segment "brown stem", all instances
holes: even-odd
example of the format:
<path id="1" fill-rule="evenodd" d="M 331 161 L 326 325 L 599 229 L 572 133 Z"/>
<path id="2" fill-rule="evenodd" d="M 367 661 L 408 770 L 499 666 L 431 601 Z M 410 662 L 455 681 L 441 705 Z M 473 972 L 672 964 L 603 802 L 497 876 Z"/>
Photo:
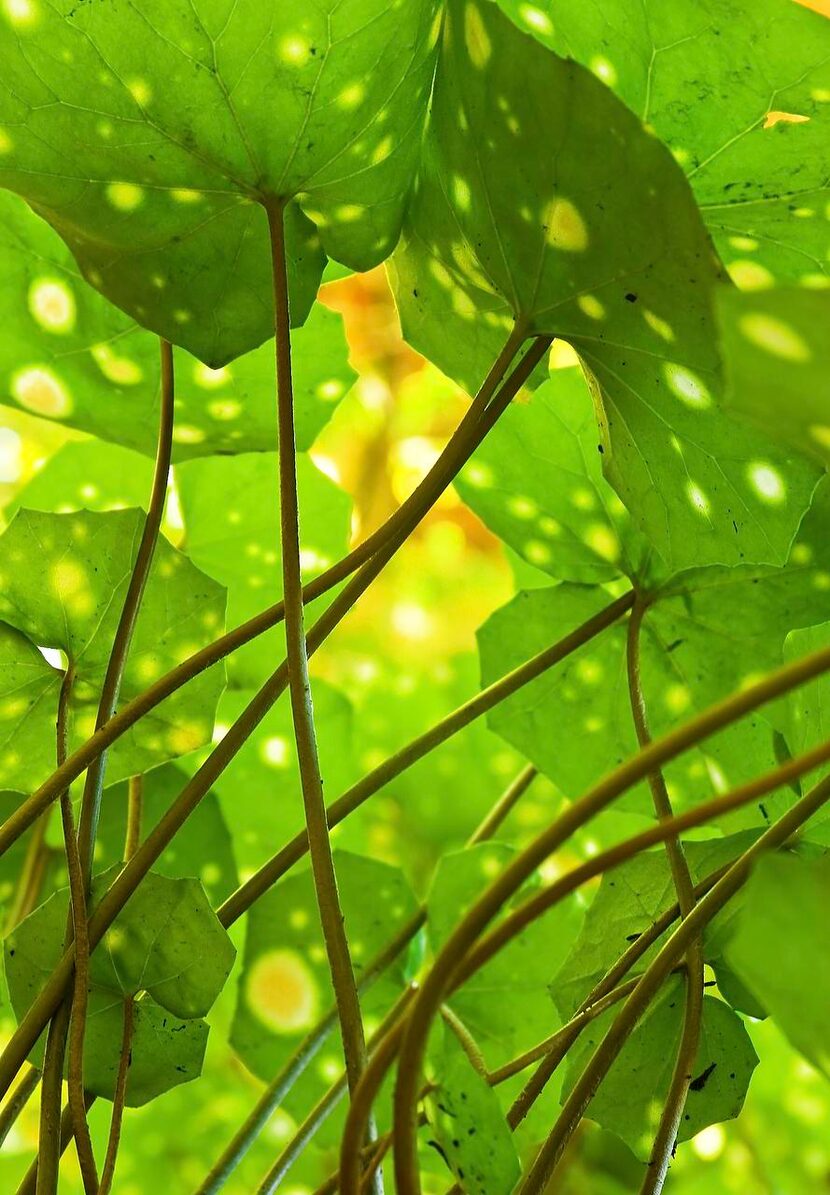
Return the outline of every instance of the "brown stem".
<path id="1" fill-rule="evenodd" d="M 281 547 L 289 692 L 314 887 L 337 1008 L 350 1091 L 358 1084 L 367 1057 L 362 1016 L 331 849 L 319 757 L 309 672 L 303 610 L 290 331 L 289 303 L 283 208 L 281 204 L 267 207 L 272 259 L 275 320 L 275 336 Z"/>
<path id="2" fill-rule="evenodd" d="M 141 833 L 143 810 L 143 777 L 139 775 L 131 777 L 128 781 L 127 806 L 127 818 L 123 856 L 125 863 L 135 854 L 141 839 Z"/>
<path id="3" fill-rule="evenodd" d="M 582 1117 L 591 1099 L 650 1002 L 690 944 L 745 883 L 753 864 L 763 852 L 779 848 L 810 819 L 830 798 L 830 777 L 826 777 L 801 798 L 766 830 L 730 867 L 680 924 L 656 955 L 594 1053 L 563 1104 L 561 1113 L 518 1193 L 523 1195 L 530 1183 L 537 1185 L 544 1174 L 551 1175 L 572 1133 Z"/>
<path id="4" fill-rule="evenodd" d="M 402 748 L 355 784 L 327 808 L 329 826 L 337 825 L 393 779 L 444 742 L 522 687 L 538 677 L 618 620 L 630 607 L 634 599 L 633 592 L 619 598 L 579 627 L 482 691 Z M 216 914 L 226 927 L 232 924 L 304 855 L 307 849 L 307 834 L 301 831 L 221 905 Z M 494 810 L 492 814 L 500 822 L 512 803 L 520 797 L 532 777 L 526 769 L 516 781 L 517 793 L 504 793 L 506 808 L 502 811 Z"/>
<path id="5" fill-rule="evenodd" d="M 693 1074 L 702 1025 L 704 986 L 704 962 L 702 942 L 696 938 L 690 945 L 686 958 L 686 994 L 682 1031 L 672 1075 L 640 1195 L 660 1195 L 672 1160 L 674 1145 Z M 640 649 L 643 621 L 647 608 L 647 602 L 638 596 L 629 619 L 627 642 L 627 671 L 630 705 L 638 743 L 641 749 L 651 743 L 640 665 Z M 677 834 L 665 839 L 665 849 L 682 916 L 687 916 L 694 906 L 694 885 L 682 845 Z M 657 818 L 665 821 L 671 819 L 674 813 L 662 770 L 657 768 L 647 777 Z M 529 1188 L 528 1195 L 538 1195 Z"/>
<path id="6" fill-rule="evenodd" d="M 123 1030 L 118 1072 L 116 1081 L 108 1142 L 100 1184 L 97 1195 L 109 1195 L 114 1175 L 119 1147 L 126 1096 L 127 1083 L 131 1056 L 134 1025 L 134 997 L 128 996 L 123 1001 Z"/>
<path id="7" fill-rule="evenodd" d="M 266 682 L 160 820 L 100 900 L 90 922 L 90 942 L 93 949 L 145 875 L 283 691 L 287 682 L 287 669 L 283 663 Z M 465 463 L 531 373 L 551 341 L 540 337 L 530 347 L 490 403 L 484 399 L 496 389 L 497 381 L 489 375 L 470 409 L 477 414 L 456 442 L 452 453 L 445 454 L 446 484 Z M 0 1058 L 0 1098 L 5 1094 L 31 1048 L 59 1005 L 73 970 L 73 951 L 71 947 L 63 955 L 20 1023 Z M 372 557 L 338 595 L 309 631 L 308 654 L 318 649 L 406 539 L 426 511 L 415 503 L 390 539 Z"/>

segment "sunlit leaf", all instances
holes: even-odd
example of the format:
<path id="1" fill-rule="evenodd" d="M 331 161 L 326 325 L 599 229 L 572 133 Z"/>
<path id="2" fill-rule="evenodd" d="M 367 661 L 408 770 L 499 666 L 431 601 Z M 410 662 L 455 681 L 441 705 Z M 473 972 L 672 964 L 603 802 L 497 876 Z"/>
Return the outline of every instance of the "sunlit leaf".
<path id="1" fill-rule="evenodd" d="M 830 317 L 830 296 L 824 292 L 789 288 L 758 294 L 743 294 L 725 289 L 719 296 L 723 343 L 728 375 L 728 405 L 763 429 L 827 465 L 830 460 L 830 351 L 825 333 Z"/>
<path id="2" fill-rule="evenodd" d="M 306 869 L 279 882 L 251 909 L 231 1041 L 240 1057 L 252 1072 L 265 1081 L 272 1079 L 305 1034 L 333 1005 L 333 994 L 311 873 Z M 376 860 L 337 850 L 334 856 L 340 896 L 354 969 L 357 977 L 414 914 L 418 905 L 401 871 Z M 334 1034 L 288 1101 L 289 1111 L 309 1106 L 342 1071 L 342 1053 Z M 361 1002 L 366 1016 L 374 1023 L 400 993 L 407 979 L 405 951 L 369 990 Z"/>
<path id="3" fill-rule="evenodd" d="M 0 114 L 4 135 L 0 183 L 24 195 L 66 240 L 90 282 L 140 322 L 217 368 L 266 338 L 272 327 L 266 214 L 261 204 L 300 198 L 311 219 L 291 201 L 287 209 L 290 276 L 294 322 L 302 323 L 317 289 L 326 254 L 360 270 L 382 261 L 395 243 L 418 149 L 433 65 L 435 0 L 410 0 L 393 10 L 382 0 L 351 0 L 314 7 L 272 6 L 249 0 L 231 6 L 155 0 L 140 7 L 33 3 L 5 8 L 0 29 L 4 69 Z"/>
<path id="4" fill-rule="evenodd" d="M 123 998 L 139 996 L 131 1067 L 128 1082 L 128 1103 L 141 1103 L 173 1085 L 198 1076 L 208 1028 L 200 1018 L 208 1012 L 225 981 L 236 951 L 210 908 L 200 883 L 192 879 L 173 879 L 150 873 L 119 915 L 91 959 L 91 992 L 85 1052 L 87 1089 L 112 1098 L 121 1045 Z M 62 953 L 69 903 L 68 889 L 62 889 L 27 917 L 5 941 L 5 964 L 12 1004 L 19 1018 L 25 1013 Z M 96 877 L 93 887 L 93 900 L 110 885 L 118 868 Z M 39 1057 L 43 1044 L 42 1038 L 36 1052 Z"/>
<path id="5" fill-rule="evenodd" d="M 607 475 L 660 554 L 674 567 L 748 560 L 782 564 L 819 474 L 718 409 L 722 387 L 713 301 L 719 266 L 682 173 L 668 152 L 590 72 L 541 48 L 484 0 L 451 0 L 419 185 L 407 218 L 403 248 L 396 256 L 396 290 L 405 335 L 413 345 L 470 388 L 484 375 L 514 320 L 528 332 L 560 336 L 577 350 L 594 391 Z M 786 507 L 769 512 L 747 469 L 758 459 L 789 479 Z M 480 346 L 472 376 L 463 363 Z M 451 311 L 461 326 L 446 334 Z M 489 325 L 489 350 L 479 342 Z M 465 323 L 477 330 L 468 338 Z"/>
<path id="6" fill-rule="evenodd" d="M 727 949 L 727 957 L 737 974 L 774 1017 L 792 1044 L 826 1075 L 830 1075 L 830 1029 L 826 1012 L 830 998 L 830 946 L 828 942 L 826 913 L 830 899 L 830 855 L 808 860 L 785 854 L 766 856 L 759 862 L 749 882 L 734 939 Z"/>
<path id="7" fill-rule="evenodd" d="M 829 195 L 826 164 L 830 143 L 825 105 L 830 101 L 830 26 L 824 18 L 789 0 L 760 0 L 749 7 L 736 0 L 699 0 L 693 5 L 665 4 L 658 0 L 613 0 L 590 8 L 576 0 L 498 0 L 518 26 L 558 52 L 585 64 L 666 142 L 688 176 L 705 219 L 738 285 L 760 290 L 777 279 L 798 280 L 810 287 L 827 277 L 826 237 L 820 213 Z"/>
<path id="8" fill-rule="evenodd" d="M 65 664 L 71 665 L 74 675 L 70 705 L 70 745 L 74 747 L 93 731 L 100 690 L 145 516 L 137 510 L 59 515 L 22 510 L 0 538 L 0 617 L 6 624 L 1 639 L 5 744 L 0 762 L 1 782 L 22 792 L 41 783 L 53 768 L 55 756 L 54 723 Z M 221 632 L 224 617 L 225 591 L 162 539 L 156 550 L 121 687 L 124 700 L 144 690 L 163 673 Z M 113 782 L 190 751 L 210 737 L 216 703 L 225 679 L 221 670 L 214 667 L 169 697 L 118 741 L 110 751 L 107 779 Z M 63 653 L 60 668 L 42 658 L 39 646 Z M 20 567 L 22 561 L 37 559 L 37 570 Z"/>
<path id="9" fill-rule="evenodd" d="M 648 1159 L 669 1086 L 683 1024 L 684 978 L 672 977 L 627 1041 L 613 1066 L 589 1105 L 586 1115 L 622 1138 L 639 1158 Z M 700 1042 L 692 1069 L 693 1075 L 678 1133 L 678 1141 L 688 1140 L 710 1124 L 731 1119 L 739 1115 L 758 1057 L 740 1017 L 727 1005 L 713 996 L 704 996 Z M 618 1011 L 612 1008 L 587 1025 L 568 1057 L 567 1090 L 590 1057 Z"/>
<path id="10" fill-rule="evenodd" d="M 55 232 L 14 195 L 0 190 L 0 261 L 5 279 L 0 301 L 3 331 L 0 341 L 0 402 L 153 455 L 158 435 L 160 379 L 158 340 L 106 300 L 81 277 L 72 256 Z M 174 453 L 178 459 L 202 454 L 270 450 L 276 445 L 273 344 L 265 344 L 221 369 L 213 370 L 180 349 L 174 353 L 176 381 Z M 307 449 L 352 381 L 340 317 L 316 303 L 304 327 L 293 331 L 295 407 L 298 445 Z"/>

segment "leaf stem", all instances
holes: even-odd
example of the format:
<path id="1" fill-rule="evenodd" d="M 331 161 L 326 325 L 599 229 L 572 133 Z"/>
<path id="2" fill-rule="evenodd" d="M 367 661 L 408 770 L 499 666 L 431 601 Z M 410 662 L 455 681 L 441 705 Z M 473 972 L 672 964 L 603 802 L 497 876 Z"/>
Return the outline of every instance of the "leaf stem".
<path id="1" fill-rule="evenodd" d="M 366 1045 L 360 1004 L 331 850 L 319 758 L 305 634 L 300 557 L 300 541 L 288 285 L 283 205 L 267 205 L 273 273 L 281 545 L 286 646 L 290 700 L 315 893 L 338 1013 L 349 1089 L 357 1085 L 366 1062 Z"/>
<path id="2" fill-rule="evenodd" d="M 39 1164 L 36 1195 L 50 1195 L 57 1190 L 60 1141 L 61 1101 L 66 1040 L 71 1007 L 68 995 L 61 1004 L 49 1026 L 43 1065 L 39 1135 Z M 69 880 L 71 924 L 75 932 L 77 971 L 86 984 L 88 978 L 89 949 L 86 928 L 86 888 L 81 868 L 70 794 L 66 789 L 59 798 Z M 82 1093 L 79 1108 L 70 1082 L 69 1091 L 70 1114 L 85 1190 L 97 1190 L 97 1173 L 86 1119 Z M 74 679 L 74 666 L 70 660 L 64 673 L 59 693 L 56 723 L 56 755 L 58 766 L 66 759 L 70 708 Z"/>
<path id="3" fill-rule="evenodd" d="M 591 1058 L 563 1104 L 561 1113 L 517 1195 L 522 1195 L 531 1182 L 537 1184 L 543 1175 L 551 1175 L 572 1133 L 582 1117 L 588 1104 L 651 1000 L 692 941 L 737 892 L 748 877 L 753 863 L 765 851 L 779 848 L 830 799 L 830 776 L 815 786 L 769 827 L 727 870 L 680 924 L 654 958 Z"/>
<path id="4" fill-rule="evenodd" d="M 132 640 L 160 531 L 172 454 L 172 437 L 174 418 L 174 370 L 172 345 L 160 338 L 161 388 L 159 427 L 153 479 L 147 513 L 103 680 L 94 729 L 98 732 L 113 716 L 117 708 L 120 690 Z M 103 749 L 90 763 L 85 782 L 79 819 L 78 836 L 81 863 L 87 886 L 91 877 L 92 860 L 107 761 L 107 750 Z"/>
<path id="5" fill-rule="evenodd" d="M 0 1112 L 0 1147 L 4 1143 L 9 1133 L 40 1082 L 41 1072 L 34 1066 L 28 1065 L 17 1086 L 11 1094 Z"/>
<path id="6" fill-rule="evenodd" d="M 116 712 L 0 825 L 0 857 L 73 780 L 134 724 L 183 685 L 284 620 L 284 603 L 280 601 L 193 654 Z M 307 604 L 330 590 L 372 559 L 377 552 L 396 539 L 403 530 L 407 535 L 443 493 L 495 421 L 492 416 L 485 422 L 483 417 L 503 375 L 520 345 L 516 334 L 512 334 L 441 455 L 417 487 L 381 527 L 339 561 L 303 586 L 303 601 Z M 550 343 L 550 338 L 539 338 L 505 384 L 504 394 L 507 402 L 520 389 Z"/>
<path id="7" fill-rule="evenodd" d="M 123 1003 L 123 1034 L 114 1094 L 110 1128 L 106 1153 L 97 1195 L 109 1195 L 114 1175 L 119 1148 L 132 1046 L 134 1023 L 135 1002 L 133 996 L 127 996 Z"/>
<path id="8" fill-rule="evenodd" d="M 315 1056 L 335 1025 L 338 1014 L 334 1006 L 306 1036 L 263 1093 L 259 1101 L 194 1195 L 217 1195 L 256 1139 L 266 1126 L 271 1116 Z M 386 970 L 412 940 L 427 920 L 427 905 L 423 905 L 362 971 L 359 981 L 360 990 L 367 988 Z M 466 845 L 471 846 L 486 840 L 495 832 L 501 820 L 499 815 L 508 808 L 513 808 L 530 783 L 529 768 L 524 768 L 491 808 L 469 837 Z"/>
<path id="9" fill-rule="evenodd" d="M 754 709 L 826 670 L 830 663 L 830 648 L 824 648 L 780 669 L 714 705 L 652 743 L 609 773 L 591 790 L 565 810 L 555 822 L 527 846 L 486 889 L 465 914 L 436 957 L 410 1013 L 399 1064 L 395 1092 L 395 1172 L 399 1195 L 421 1195 L 416 1157 L 415 1108 L 422 1058 L 430 1025 L 458 963 L 484 929 L 535 869 L 577 829 L 632 785 L 684 751 Z M 354 1189 L 344 1185 L 344 1195 L 355 1195 Z"/>
<path id="10" fill-rule="evenodd" d="M 127 803 L 127 817 L 123 856 L 125 863 L 133 856 L 141 840 L 141 834 L 143 810 L 143 778 L 140 774 L 129 778 L 128 782 Z"/>
<path id="11" fill-rule="evenodd" d="M 672 1160 L 674 1145 L 693 1074 L 702 1025 L 704 986 L 704 963 L 702 941 L 694 939 L 686 955 L 686 993 L 682 1031 L 674 1067 L 640 1195 L 660 1195 Z M 638 743 L 641 749 L 647 747 L 651 740 L 641 676 L 640 649 L 644 617 L 648 609 L 647 601 L 638 595 L 629 618 L 626 657 L 630 706 Z M 694 906 L 694 885 L 680 839 L 672 834 L 664 844 L 682 917 L 688 916 Z M 647 776 L 657 818 L 665 821 L 671 819 L 674 813 L 662 770 L 657 768 Z"/>
<path id="12" fill-rule="evenodd" d="M 391 756 L 350 788 L 328 807 L 327 815 L 330 827 L 337 825 L 393 779 L 465 727 L 588 642 L 621 617 L 630 607 L 634 599 L 633 592 L 621 597 L 580 626 L 464 703 Z M 300 832 L 226 900 L 216 912 L 225 927 L 232 924 L 304 855 L 307 849 L 307 834 Z M 533 779 L 528 768 L 515 781 L 516 791 L 503 794 L 504 809 L 493 809 L 489 816 L 495 818 L 494 831 Z M 487 836 L 487 826 L 481 831 Z"/>

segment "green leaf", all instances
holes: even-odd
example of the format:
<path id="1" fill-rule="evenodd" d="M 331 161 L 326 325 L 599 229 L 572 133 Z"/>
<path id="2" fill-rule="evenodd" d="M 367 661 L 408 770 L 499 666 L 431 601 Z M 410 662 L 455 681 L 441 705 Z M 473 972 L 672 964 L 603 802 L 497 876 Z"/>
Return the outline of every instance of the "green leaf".
<path id="1" fill-rule="evenodd" d="M 830 318 L 830 295 L 823 292 L 786 288 L 762 293 L 744 294 L 728 289 L 719 293 L 722 338 L 729 382 L 727 396 L 729 406 L 767 432 L 827 465 L 830 460 L 830 351 L 824 331 Z"/>
<path id="2" fill-rule="evenodd" d="M 54 767 L 54 725 L 63 672 L 47 663 L 37 647 L 63 651 L 75 674 L 70 704 L 70 748 L 78 746 L 93 730 L 99 694 L 145 517 L 140 510 L 59 515 L 21 510 L 0 539 L 0 618 L 8 624 L 0 635 L 0 669 L 4 715 L 5 746 L 0 757 L 0 783 L 23 792 L 40 784 Z M 137 622 L 121 690 L 124 701 L 143 691 L 157 678 L 221 632 L 224 616 L 224 591 L 163 539 L 158 544 Z M 210 737 L 216 703 L 223 684 L 222 671 L 215 668 L 199 676 L 138 722 L 110 750 L 107 777 L 113 783 L 194 749 Z M 21 567 L 21 562 L 35 562 L 38 568 Z"/>
<path id="3" fill-rule="evenodd" d="M 65 514 L 74 510 L 104 511 L 146 506 L 151 492 L 154 466 L 147 458 L 131 450 L 96 440 L 65 443 L 18 491 L 4 511 L 5 518 L 10 519 L 21 509 Z"/>
<path id="4" fill-rule="evenodd" d="M 789 628 L 821 622 L 826 616 L 826 587 L 830 582 L 830 558 L 826 532 L 830 491 L 824 485 L 801 528 L 787 568 L 703 568 L 680 573 L 651 589 L 641 632 L 641 680 L 652 736 L 657 736 L 782 663 L 784 641 Z M 544 771 L 567 796 L 576 797 L 637 749 L 626 671 L 626 624 L 617 624 L 495 708 L 488 716 L 488 725 Z M 566 584 L 522 592 L 493 615 L 478 632 L 483 684 L 488 684 L 582 624 L 610 601 L 602 588 Z M 776 712 L 762 709 L 711 737 L 664 768 L 672 802 L 679 811 L 779 764 Z M 772 819 L 792 802 L 789 790 L 719 820 L 720 828 L 734 829 Z M 648 812 L 652 803 L 644 783 L 618 799 L 616 807 Z"/>
<path id="5" fill-rule="evenodd" d="M 231 837 L 215 791 L 210 791 L 201 800 L 177 834 L 174 841 L 155 862 L 154 869 L 158 874 L 172 878 L 198 877 L 213 906 L 217 906 L 237 887 L 238 879 Z M 104 793 L 96 840 L 95 866 L 103 871 L 121 859 L 125 841 L 127 818 L 127 783 L 110 786 Z M 164 765 L 141 777 L 141 831 L 144 838 L 153 829 L 187 783 L 189 776 L 176 765 Z"/>
<path id="6" fill-rule="evenodd" d="M 584 380 L 578 369 L 555 370 L 550 381 L 535 391 L 526 403 L 512 403 L 455 483 L 462 497 L 490 529 L 529 563 L 558 579 L 584 583 L 606 582 L 623 574 L 636 575 L 645 570 L 648 544 L 632 525 L 628 512 L 602 475 L 603 446 L 599 441 L 594 409 Z"/>
<path id="7" fill-rule="evenodd" d="M 509 1195 L 520 1177 L 521 1169 L 512 1134 L 501 1111 L 496 1093 L 474 1069 L 454 1034 L 446 1031 L 439 1055 L 433 1057 L 439 1087 L 428 1099 L 430 1122 L 437 1138 L 437 1147 L 466 1195 Z"/>
<path id="8" fill-rule="evenodd" d="M 233 827 L 235 854 L 241 870 L 259 867 L 283 846 L 288 839 L 306 827 L 297 762 L 290 702 L 286 693 L 269 711 L 213 786 L 228 824 Z M 333 800 L 358 777 L 353 751 L 353 712 L 348 699 L 334 687 L 314 677 L 312 684 L 316 725 L 319 733 L 320 763 L 327 801 Z M 255 690 L 228 690 L 219 700 L 213 743 L 220 740 L 255 695 Z M 181 758 L 178 766 L 193 775 L 212 749 L 212 744 Z M 342 831 L 353 845 L 352 828 L 347 822 Z M 279 662 L 274 658 L 270 670 Z"/>
<path id="9" fill-rule="evenodd" d="M 217 458 L 194 461 L 178 467 L 176 476 L 185 528 L 187 552 L 196 565 L 228 589 L 228 624 L 235 627 L 281 598 L 282 586 L 277 472 L 278 464 L 276 454 L 245 455 L 234 458 Z M 301 524 L 301 565 L 304 583 L 347 554 L 350 539 L 351 503 L 347 495 L 319 471 L 307 455 L 298 455 L 297 466 Z M 227 663 L 230 684 L 240 687 L 258 685 L 273 671 L 283 654 L 283 632 L 277 628 L 236 652 Z"/>
<path id="10" fill-rule="evenodd" d="M 548 990 L 551 979 L 564 960 L 578 932 L 582 915 L 575 897 L 561 902 L 535 921 L 466 982 L 448 1002 L 481 1047 L 491 1070 L 519 1054 L 552 1033 L 561 1022 L 552 1012 Z M 462 915 L 488 882 L 504 868 L 516 852 L 514 848 L 492 841 L 446 855 L 440 861 L 428 896 L 429 938 L 435 950 L 445 941 Z"/>
<path id="11" fill-rule="evenodd" d="M 551 984 L 551 992 L 563 1018 L 569 1019 L 591 991 L 635 940 L 650 927 L 656 919 L 677 901 L 665 850 L 661 847 L 640 854 L 604 875 L 586 914 L 583 929 Z M 721 839 L 684 843 L 684 852 L 695 883 L 739 856 L 756 838 L 756 834 L 744 832 Z M 710 964 L 720 961 L 725 927 L 732 915 L 731 907 L 708 926 L 703 939 L 704 958 Z M 639 974 L 646 968 L 665 939 L 663 934 L 632 968 L 630 974 Z"/>
<path id="12" fill-rule="evenodd" d="M 249 912 L 246 945 L 230 1042 L 248 1068 L 263 1081 L 271 1080 L 307 1032 L 333 1005 L 333 995 L 311 871 L 305 869 L 278 882 Z M 337 850 L 334 854 L 340 896 L 355 974 L 359 978 L 366 966 L 416 912 L 417 902 L 401 870 L 379 861 Z M 342 1071 L 340 1045 L 329 1044 L 291 1095 L 286 1105 L 291 1112 L 307 1108 Z M 405 951 L 360 998 L 365 1015 L 375 1024 L 400 993 L 407 980 Z"/>
<path id="13" fill-rule="evenodd" d="M 640 1159 L 648 1159 L 669 1086 L 682 1029 L 685 979 L 678 975 L 669 979 L 663 990 L 632 1033 L 588 1107 L 587 1116 L 622 1138 Z M 678 1132 L 678 1141 L 688 1140 L 709 1125 L 734 1118 L 740 1113 L 751 1077 L 759 1059 L 741 1019 L 723 1001 L 705 995 L 700 1041 L 693 1068 L 693 1079 Z M 588 1024 L 568 1056 L 566 1091 L 573 1084 L 619 1010 L 612 1008 Z"/>
<path id="14" fill-rule="evenodd" d="M 396 257 L 396 293 L 406 339 L 447 372 L 474 388 L 502 345 L 513 318 L 530 333 L 558 335 L 576 348 L 594 392 L 607 475 L 639 526 L 671 567 L 750 560 L 782 564 L 819 474 L 720 410 L 721 378 L 712 298 L 720 269 L 682 173 L 667 151 L 588 70 L 557 57 L 521 33 L 486 0 L 450 1 L 420 182 L 408 214 L 403 247 Z M 787 477 L 787 503 L 770 511 L 753 483 L 752 463 L 760 462 Z M 477 366 L 470 374 L 465 362 L 475 348 Z M 550 150 L 537 150 L 541 137 Z"/>
<path id="15" fill-rule="evenodd" d="M 0 338 L 0 402 L 154 456 L 158 432 L 160 377 L 158 340 L 84 282 L 68 249 L 52 229 L 11 192 L 0 192 L 0 259 L 5 281 L 0 300 L 3 334 Z M 175 459 L 215 453 L 271 450 L 276 444 L 273 343 L 267 343 L 221 369 L 212 370 L 182 350 L 174 351 L 176 393 L 173 437 Z M 353 380 L 340 316 L 316 303 L 305 325 L 292 331 L 296 431 L 299 448 L 308 448 Z"/>
<path id="16" fill-rule="evenodd" d="M 62 1 L 7 14 L 0 29 L 0 48 L 5 66 L 0 108 L 5 150 L 0 167 L 0 183 L 22 194 L 63 236 L 90 282 L 145 326 L 190 350 L 209 365 L 219 366 L 265 339 L 272 329 L 265 202 L 300 199 L 311 220 L 291 201 L 287 207 L 289 268 L 294 323 L 302 323 L 317 289 L 326 254 L 358 270 L 383 260 L 395 243 L 418 151 L 433 67 L 435 0 L 410 0 L 393 10 L 382 0 L 349 0 L 317 6 L 263 6 L 252 0 L 220 8 L 209 0 L 101 8 Z"/>
<path id="17" fill-rule="evenodd" d="M 554 50 L 584 63 L 668 144 L 688 176 L 707 224 L 738 285 L 754 289 L 772 284 L 773 279 L 799 280 L 806 286 L 827 283 L 826 235 L 820 213 L 828 196 L 827 161 L 830 145 L 826 106 L 830 99 L 830 26 L 825 18 L 787 0 L 758 0 L 749 8 L 738 0 L 702 0 L 694 5 L 664 4 L 657 0 L 613 0 L 590 8 L 576 0 L 539 0 L 530 5 L 516 0 L 499 0 L 500 5 L 523 29 Z"/>
<path id="18" fill-rule="evenodd" d="M 749 881 L 734 938 L 725 951 L 728 963 L 774 1018 L 792 1044 L 830 1078 L 830 1034 L 827 1011 L 830 1000 L 830 951 L 827 933 L 827 911 L 830 900 L 830 855 L 809 859 L 783 854 L 765 856 L 759 861 Z"/>
<path id="19" fill-rule="evenodd" d="M 150 872 L 128 902 L 91 957 L 91 988 L 85 1055 L 87 1089 L 112 1099 L 120 1051 L 123 997 L 140 996 L 136 1004 L 137 1020 L 126 1100 L 131 1104 L 142 1103 L 171 1086 L 199 1075 L 208 1027 L 200 1018 L 209 1011 L 226 979 L 236 952 L 212 910 L 200 882 L 194 879 L 172 879 Z M 68 889 L 61 889 L 31 913 L 5 940 L 5 965 L 12 1005 L 18 1018 L 24 1015 L 62 953 L 69 905 Z M 120 869 L 119 865 L 93 879 L 93 900 L 106 889 Z M 31 1057 L 41 1058 L 43 1037 Z"/>

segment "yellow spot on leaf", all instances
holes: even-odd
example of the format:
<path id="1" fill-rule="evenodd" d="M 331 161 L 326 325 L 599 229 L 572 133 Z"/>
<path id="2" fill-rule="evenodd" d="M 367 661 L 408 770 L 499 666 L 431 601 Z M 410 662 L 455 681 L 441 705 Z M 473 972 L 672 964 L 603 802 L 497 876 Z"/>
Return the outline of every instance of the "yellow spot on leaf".
<path id="1" fill-rule="evenodd" d="M 301 957 L 294 951 L 282 949 L 273 951 L 259 958 L 249 973 L 246 986 L 246 999 L 251 1010 L 257 1018 L 273 1032 L 281 1034 L 295 1034 L 309 1027 L 316 1018 L 319 999 L 319 989 L 314 976 Z"/>
<path id="2" fill-rule="evenodd" d="M 550 247 L 567 252 L 583 252 L 587 247 L 589 238 L 586 224 L 573 203 L 564 197 L 556 196 L 548 204 L 543 213 L 542 219 L 546 232 L 546 242 Z"/>
<path id="3" fill-rule="evenodd" d="M 140 206 L 144 198 L 144 192 L 142 188 L 135 184 L 124 182 L 115 182 L 108 185 L 106 189 L 106 194 L 109 201 L 117 210 L 128 212 L 132 211 Z"/>
<path id="4" fill-rule="evenodd" d="M 470 59 L 478 69 L 483 69 L 487 64 L 490 58 L 492 49 L 490 39 L 483 22 L 480 12 L 475 2 L 468 2 L 465 11 L 465 42 Z"/>
<path id="5" fill-rule="evenodd" d="M 11 381 L 11 393 L 19 404 L 37 415 L 54 418 L 62 418 L 68 415 L 72 408 L 72 402 L 67 389 L 47 367 L 33 366 L 16 372 Z"/>
<path id="6" fill-rule="evenodd" d="M 808 122 L 811 117 L 779 110 L 771 110 L 766 116 L 763 127 L 766 129 L 772 128 L 781 123 L 791 123 L 795 124 Z"/>
<path id="7" fill-rule="evenodd" d="M 745 337 L 758 347 L 776 357 L 797 363 L 810 360 L 811 352 L 807 343 L 797 331 L 784 321 L 761 312 L 746 314 L 739 319 L 739 327 Z"/>
<path id="8" fill-rule="evenodd" d="M 44 330 L 60 334 L 67 333 L 74 327 L 76 316 L 76 303 L 71 289 L 63 280 L 43 278 L 34 281 L 30 286 L 28 296 L 28 303 L 31 314 Z"/>

